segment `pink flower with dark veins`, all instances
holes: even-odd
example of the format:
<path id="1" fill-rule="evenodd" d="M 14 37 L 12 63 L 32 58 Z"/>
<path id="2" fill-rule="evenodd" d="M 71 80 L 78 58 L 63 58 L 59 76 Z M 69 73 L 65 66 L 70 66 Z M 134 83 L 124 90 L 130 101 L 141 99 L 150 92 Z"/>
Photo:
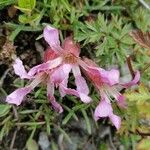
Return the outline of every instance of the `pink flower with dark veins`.
<path id="1" fill-rule="evenodd" d="M 99 104 L 96 108 L 94 115 L 95 119 L 97 120 L 102 117 L 109 117 L 110 119 L 117 129 L 119 129 L 121 122 L 121 120 L 119 116 L 113 114 L 113 110 L 111 106 L 111 102 L 116 101 L 120 107 L 126 107 L 125 99 L 123 95 L 119 92 L 118 87 L 124 89 L 122 88 L 127 88 L 131 86 L 136 84 L 139 80 L 140 79 L 140 75 L 139 71 L 136 72 L 133 80 L 127 83 L 123 84 L 119 83 L 119 71 L 116 69 L 114 69 L 107 71 L 103 69 L 98 67 L 92 60 L 85 58 L 84 59 L 84 63 L 85 61 L 88 66 L 88 70 L 87 68 L 85 72 L 84 70 L 85 75 L 90 79 L 96 88 L 98 92 L 101 97 L 101 100 Z"/>

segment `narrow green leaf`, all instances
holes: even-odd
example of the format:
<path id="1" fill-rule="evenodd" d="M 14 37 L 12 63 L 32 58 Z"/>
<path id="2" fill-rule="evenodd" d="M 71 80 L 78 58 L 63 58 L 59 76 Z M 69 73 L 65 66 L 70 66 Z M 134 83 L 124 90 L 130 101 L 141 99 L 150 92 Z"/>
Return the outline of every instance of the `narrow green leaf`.
<path id="1" fill-rule="evenodd" d="M 71 11 L 68 0 L 61 0 L 61 2 L 64 6 L 69 12 Z"/>
<path id="2" fill-rule="evenodd" d="M 73 143 L 69 136 L 63 129 L 58 126 L 55 125 L 59 131 L 63 134 L 67 141 L 71 144 Z"/>
<path id="3" fill-rule="evenodd" d="M 20 114 L 28 114 L 38 112 L 40 110 L 26 110 L 18 112 Z"/>
<path id="4" fill-rule="evenodd" d="M 46 130 L 48 135 L 50 135 L 51 131 L 51 129 L 49 117 L 48 115 L 45 115 L 46 125 Z"/>
<path id="5" fill-rule="evenodd" d="M 90 121 L 86 112 L 83 108 L 82 110 L 81 110 L 85 120 L 88 133 L 91 134 L 91 126 Z"/>
<path id="6" fill-rule="evenodd" d="M 68 115 L 66 116 L 62 122 L 63 125 L 65 125 L 71 118 L 74 114 L 74 112 L 80 109 L 85 107 L 85 104 L 80 104 L 82 105 L 78 105 L 74 107 L 70 110 Z"/>
<path id="7" fill-rule="evenodd" d="M 15 41 L 14 40 L 16 37 L 24 27 L 25 26 L 18 26 L 18 28 L 17 28 L 13 31 L 9 37 L 10 42 L 11 41 Z"/>
<path id="8" fill-rule="evenodd" d="M 7 7 L 5 6 L 13 4 L 18 0 L 1 0 L 0 3 L 0 10 L 4 8 L 2 7 Z"/>
<path id="9" fill-rule="evenodd" d="M 26 126 L 24 125 L 31 126 L 35 125 L 33 126 L 37 125 L 41 125 L 45 124 L 44 120 L 43 122 L 24 122 L 16 123 L 16 125 L 21 126 Z"/>

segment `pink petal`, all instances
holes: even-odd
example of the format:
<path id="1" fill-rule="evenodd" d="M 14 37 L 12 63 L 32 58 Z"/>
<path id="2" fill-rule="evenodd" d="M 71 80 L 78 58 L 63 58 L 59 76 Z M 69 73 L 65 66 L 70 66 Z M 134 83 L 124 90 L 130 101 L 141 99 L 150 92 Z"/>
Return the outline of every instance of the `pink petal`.
<path id="1" fill-rule="evenodd" d="M 21 79 L 25 79 L 23 78 L 29 79 L 32 77 L 28 75 L 23 65 L 22 61 L 18 58 L 15 60 L 15 63 L 13 65 L 14 70 L 16 75 L 20 76 Z"/>
<path id="2" fill-rule="evenodd" d="M 47 95 L 49 100 L 52 105 L 52 106 L 57 112 L 62 113 L 63 112 L 63 108 L 61 106 L 56 100 L 54 96 L 54 84 L 50 82 L 48 82 L 47 87 Z"/>
<path id="3" fill-rule="evenodd" d="M 51 75 L 51 81 L 55 83 L 59 83 L 58 84 L 63 81 L 63 80 L 68 79 L 69 75 L 69 73 L 71 70 L 72 66 L 69 64 L 66 64 L 62 65 L 59 67 L 55 69 L 55 70 Z"/>
<path id="4" fill-rule="evenodd" d="M 110 119 L 117 129 L 119 129 L 121 124 L 121 118 L 118 116 L 113 114 L 113 110 L 111 106 L 112 105 L 108 103 L 104 100 L 102 100 L 96 108 L 95 113 L 94 111 L 94 116 L 95 120 L 97 120 L 102 117 L 109 117 Z"/>
<path id="5" fill-rule="evenodd" d="M 97 82 L 101 82 L 106 83 L 112 86 L 112 85 L 120 83 L 119 82 L 119 78 L 120 74 L 118 70 L 117 69 L 113 69 L 108 71 L 101 68 L 96 65 L 98 64 L 96 64 L 91 60 L 87 58 L 84 58 L 85 63 L 81 61 L 80 62 L 81 65 L 85 71 L 84 70 L 85 75 L 86 75 L 94 81 Z M 90 66 L 87 66 L 88 65 Z"/>
<path id="6" fill-rule="evenodd" d="M 52 107 L 59 113 L 62 113 L 63 112 L 63 108 L 62 107 L 56 100 L 54 96 L 52 96 L 48 95 L 48 100 L 49 98 L 51 105 L 52 103 Z"/>
<path id="7" fill-rule="evenodd" d="M 75 56 L 79 56 L 80 52 L 80 48 L 79 44 L 78 44 L 74 42 L 72 37 L 71 36 L 66 38 L 65 39 L 63 45 L 63 49 L 66 51 L 68 51 L 75 55 Z"/>
<path id="8" fill-rule="evenodd" d="M 96 108 L 94 114 L 95 119 L 97 120 L 101 117 L 107 117 L 112 114 L 112 110 L 113 111 L 111 106 L 112 105 L 108 103 L 104 100 L 102 100 Z"/>
<path id="9" fill-rule="evenodd" d="M 125 100 L 125 97 L 124 96 L 120 94 L 121 95 L 118 95 L 117 99 L 118 101 L 117 102 L 120 107 L 127 108 L 127 104 Z"/>
<path id="10" fill-rule="evenodd" d="M 127 83 L 123 84 L 120 84 L 124 87 L 127 88 L 134 85 L 138 83 L 140 79 L 140 72 L 138 71 L 136 71 L 135 76 L 133 80 Z"/>
<path id="11" fill-rule="evenodd" d="M 60 92 L 67 94 L 75 96 L 80 98 L 82 102 L 83 101 L 85 103 L 90 103 L 92 100 L 89 96 L 83 93 L 77 91 L 73 89 L 69 88 L 66 87 L 61 84 L 60 83 L 61 89 L 62 91 Z"/>
<path id="12" fill-rule="evenodd" d="M 61 83 L 60 85 L 59 83 L 59 92 L 62 98 L 63 97 L 66 95 L 66 91 L 64 89 L 65 86 L 67 89 L 68 79 L 67 77 L 66 79 L 64 79 Z"/>
<path id="13" fill-rule="evenodd" d="M 103 82 L 107 83 L 112 86 L 113 85 L 120 83 L 119 82 L 119 78 L 120 74 L 118 70 L 114 69 L 110 70 L 111 71 L 107 71 L 105 70 L 100 68 L 99 71 L 100 71 L 100 75 L 103 81 Z"/>
<path id="14" fill-rule="evenodd" d="M 75 65 L 74 65 L 72 69 L 73 73 L 75 77 L 75 83 L 77 87 L 77 91 L 81 93 L 83 93 L 87 95 L 89 94 L 89 89 L 87 85 L 86 81 L 81 75 L 80 69 L 79 66 Z"/>
<path id="15" fill-rule="evenodd" d="M 111 121 L 117 129 L 119 129 L 121 125 L 121 118 L 118 116 L 113 114 L 109 116 L 109 117 Z"/>
<path id="16" fill-rule="evenodd" d="M 59 70 L 58 73 L 59 78 L 61 78 L 59 83 L 59 92 L 62 98 L 63 97 L 67 94 L 66 93 L 63 89 L 63 87 L 66 87 L 67 89 L 69 74 L 71 70 L 72 66 L 73 65 L 65 64 L 62 66 L 62 70 Z M 60 77 L 59 73 L 60 75 L 60 71 L 62 75 L 60 76 L 62 77 Z M 56 82 L 56 75 L 55 77 L 55 84 Z M 61 82 L 61 86 L 60 84 Z"/>
<path id="17" fill-rule="evenodd" d="M 16 104 L 17 106 L 20 105 L 23 100 L 23 99 L 27 94 L 31 92 L 32 88 L 30 87 L 23 87 L 25 88 L 20 88 L 16 90 L 6 97 L 6 102 L 13 104 Z"/>
<path id="18" fill-rule="evenodd" d="M 52 60 L 58 57 L 59 56 L 57 52 L 56 54 L 56 51 L 54 51 L 50 48 L 48 48 L 44 53 L 44 62 L 46 62 L 50 60 Z"/>
<path id="19" fill-rule="evenodd" d="M 58 66 L 62 63 L 62 59 L 63 58 L 59 57 L 53 60 L 47 61 L 47 62 L 36 66 L 31 69 L 28 73 L 29 77 L 30 76 L 36 75 L 35 74 L 40 72 L 41 71 L 46 71 L 54 68 Z"/>
<path id="20" fill-rule="evenodd" d="M 86 64 L 91 67 L 98 67 L 98 65 L 92 60 L 85 57 L 83 59 Z"/>
<path id="21" fill-rule="evenodd" d="M 113 85 L 119 83 L 119 71 L 115 69 L 113 69 L 109 71 L 107 71 L 101 68 L 95 67 L 90 67 L 89 65 L 87 68 L 85 64 L 84 66 L 84 68 L 82 63 L 82 67 L 85 69 L 84 74 L 85 72 L 85 76 L 86 74 L 91 80 L 97 84 L 106 83 L 112 86 Z"/>
<path id="22" fill-rule="evenodd" d="M 78 92 L 80 98 L 82 102 L 86 103 L 90 103 L 92 100 L 88 95 L 84 94 L 85 93 Z"/>
<path id="23" fill-rule="evenodd" d="M 82 76 L 79 76 L 75 77 L 75 83 L 77 86 L 77 91 L 79 91 L 80 92 L 88 95 L 89 93 L 89 89 L 85 80 Z"/>
<path id="24" fill-rule="evenodd" d="M 52 27 L 47 25 L 44 29 L 43 33 L 45 41 L 47 42 L 54 51 L 59 51 L 63 49 L 60 47 L 59 34 L 58 30 Z"/>

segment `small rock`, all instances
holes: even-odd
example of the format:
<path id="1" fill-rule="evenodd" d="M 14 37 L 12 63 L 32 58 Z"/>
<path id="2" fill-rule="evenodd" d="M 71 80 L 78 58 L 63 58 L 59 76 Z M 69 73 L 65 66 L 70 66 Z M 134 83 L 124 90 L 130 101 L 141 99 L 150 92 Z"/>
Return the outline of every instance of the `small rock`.
<path id="1" fill-rule="evenodd" d="M 40 146 L 41 150 L 50 150 L 50 144 L 47 134 L 44 132 L 40 132 L 38 143 Z"/>

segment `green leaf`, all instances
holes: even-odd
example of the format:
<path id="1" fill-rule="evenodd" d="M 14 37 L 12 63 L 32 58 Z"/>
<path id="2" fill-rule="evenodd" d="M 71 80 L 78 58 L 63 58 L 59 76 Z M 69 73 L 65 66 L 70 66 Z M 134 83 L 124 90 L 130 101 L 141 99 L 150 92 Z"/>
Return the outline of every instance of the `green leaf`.
<path id="1" fill-rule="evenodd" d="M 60 0 L 61 2 L 68 11 L 71 12 L 70 6 L 68 0 Z"/>
<path id="2" fill-rule="evenodd" d="M 139 104 L 144 102 L 148 100 L 150 100 L 150 93 L 147 88 L 143 85 L 140 85 L 137 93 L 137 91 L 130 91 L 126 93 L 125 94 L 125 95 L 128 99 L 130 101 L 135 101 Z"/>
<path id="3" fill-rule="evenodd" d="M 80 104 L 82 105 L 78 105 L 72 108 L 69 112 L 67 116 L 63 119 L 62 124 L 65 125 L 72 117 L 75 113 L 75 111 L 79 110 L 80 109 L 85 107 L 85 104 Z"/>
<path id="4" fill-rule="evenodd" d="M 87 114 L 85 110 L 83 109 L 81 110 L 85 120 L 88 133 L 91 134 L 91 124 Z"/>
<path id="5" fill-rule="evenodd" d="M 52 140 L 51 139 L 51 144 L 52 150 L 58 150 L 58 144 L 57 144 Z"/>
<path id="6" fill-rule="evenodd" d="M 34 9 L 36 4 L 36 0 L 18 0 L 18 7 L 16 7 L 22 11 L 22 12 L 26 13 L 26 10 L 28 12 L 29 11 L 30 12 Z"/>
<path id="7" fill-rule="evenodd" d="M 0 104 L 0 117 L 2 117 L 8 114 L 9 111 L 11 107 L 10 105 Z"/>
<path id="8" fill-rule="evenodd" d="M 16 123 L 16 125 L 21 126 L 30 126 L 41 125 L 45 124 L 44 120 L 43 122 L 22 122 Z"/>
<path id="9" fill-rule="evenodd" d="M 24 27 L 25 26 L 20 25 L 22 26 L 18 26 L 18 28 L 17 28 L 13 31 L 9 37 L 10 42 L 11 41 L 15 41 L 14 40 L 16 37 Z"/>
<path id="10" fill-rule="evenodd" d="M 35 140 L 31 139 L 29 139 L 26 144 L 26 146 L 27 150 L 38 150 L 38 148 L 39 150 L 38 145 Z"/>
<path id="11" fill-rule="evenodd" d="M 137 150 L 148 150 L 150 147 L 150 141 L 147 137 L 147 139 L 144 139 L 138 143 L 137 148 Z"/>
<path id="12" fill-rule="evenodd" d="M 0 3 L 0 10 L 4 8 L 2 7 L 6 7 L 6 6 L 14 4 L 17 0 L 1 0 Z"/>
<path id="13" fill-rule="evenodd" d="M 21 15 L 19 15 L 19 21 L 24 24 L 30 23 L 28 24 L 33 25 L 34 25 L 34 21 L 35 22 L 39 19 L 40 15 L 38 14 L 33 14 L 30 16 L 29 16 L 25 14 Z"/>
<path id="14" fill-rule="evenodd" d="M 72 144 L 73 143 L 71 139 L 67 133 L 60 127 L 59 126 L 55 126 L 64 136 L 69 143 Z"/>
<path id="15" fill-rule="evenodd" d="M 18 18 L 20 22 L 24 24 L 29 23 L 29 20 L 27 15 L 25 14 L 21 15 L 19 15 L 19 18 Z"/>
<path id="16" fill-rule="evenodd" d="M 40 27 L 38 27 L 26 26 L 12 23 L 11 23 L 6 23 L 4 24 L 10 28 L 15 29 L 21 28 L 22 26 L 22 30 L 25 31 L 30 31 L 35 32 L 40 31 L 44 28 Z"/>
<path id="17" fill-rule="evenodd" d="M 50 135 L 51 131 L 50 121 L 49 118 L 51 118 L 47 115 L 45 115 L 46 127 L 47 134 Z"/>
<path id="18" fill-rule="evenodd" d="M 24 110 L 17 113 L 21 114 L 25 114 L 25 115 L 34 113 L 40 111 L 38 110 Z"/>

